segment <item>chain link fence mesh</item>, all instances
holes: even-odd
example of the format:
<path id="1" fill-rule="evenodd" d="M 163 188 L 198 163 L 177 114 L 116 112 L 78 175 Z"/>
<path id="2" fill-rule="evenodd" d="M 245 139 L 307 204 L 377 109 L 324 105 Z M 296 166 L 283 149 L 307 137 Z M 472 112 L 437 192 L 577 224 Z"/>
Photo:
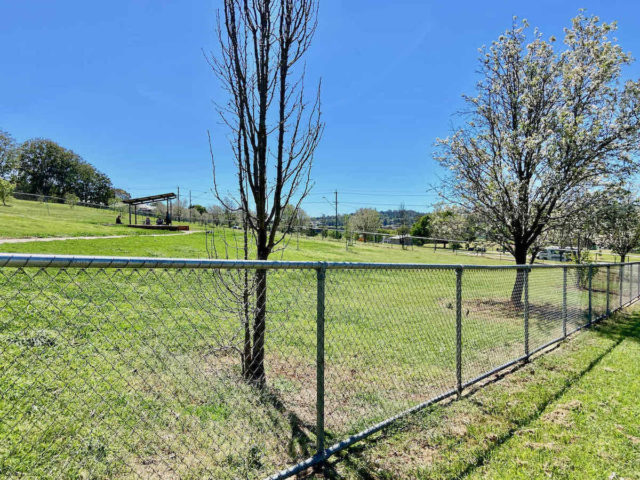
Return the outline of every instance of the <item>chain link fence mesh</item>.
<path id="1" fill-rule="evenodd" d="M 231 266 L 204 268 L 127 265 L 115 268 L 82 265 L 30 267 L 27 260 L 9 262 L 4 255 L 0 269 L 0 476 L 48 478 L 263 478 L 317 455 L 317 436 L 321 410 L 327 444 L 345 441 L 396 415 L 452 392 L 577 330 L 636 299 L 640 291 L 639 264 L 510 268 L 313 264 L 301 267 L 284 263 L 267 270 L 266 313 L 264 344 L 264 387 L 247 380 L 246 345 L 255 345 L 252 321 L 259 307 L 254 266 L 237 262 Z M 324 281 L 319 285 L 318 269 L 325 271 Z M 317 302 L 323 297 L 323 316 Z"/>

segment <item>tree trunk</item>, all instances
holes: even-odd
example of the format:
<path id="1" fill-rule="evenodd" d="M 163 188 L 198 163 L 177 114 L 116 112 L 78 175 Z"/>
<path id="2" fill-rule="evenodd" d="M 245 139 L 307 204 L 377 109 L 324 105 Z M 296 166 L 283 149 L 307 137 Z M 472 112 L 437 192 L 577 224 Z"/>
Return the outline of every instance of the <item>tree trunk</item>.
<path id="1" fill-rule="evenodd" d="M 266 321 L 267 299 L 267 270 L 256 270 L 255 277 L 256 287 L 256 298 L 255 311 L 253 317 L 253 332 L 251 362 L 248 379 L 251 383 L 260 388 L 264 387 L 266 383 L 266 379 L 264 363 L 264 356 Z M 267 260 L 270 253 L 268 248 L 263 246 L 266 244 L 266 230 L 258 231 L 258 245 L 257 260 Z"/>
<path id="2" fill-rule="evenodd" d="M 626 259 L 626 253 L 621 253 L 620 256 L 620 263 L 624 263 Z"/>
<path id="3" fill-rule="evenodd" d="M 250 293 L 249 290 L 249 272 L 246 268 L 243 272 L 243 302 L 242 309 L 244 333 L 244 339 L 242 365 L 244 378 L 249 378 L 249 373 L 251 369 L 252 360 L 251 359 L 252 352 L 251 345 L 251 332 L 250 327 L 249 304 Z M 247 226 L 246 216 L 243 215 L 243 236 L 244 260 L 248 260 L 248 224 Z"/>
<path id="4" fill-rule="evenodd" d="M 517 269 L 516 279 L 511 294 L 511 302 L 514 307 L 518 309 L 523 309 L 522 297 L 524 285 L 524 278 L 525 274 L 524 269 Z M 516 245 L 515 250 L 515 259 L 517 265 L 526 265 L 527 249 L 526 246 Z"/>
<path id="5" fill-rule="evenodd" d="M 264 350 L 265 341 L 266 319 L 267 283 L 267 270 L 256 270 L 256 311 L 254 317 L 253 336 L 253 340 L 251 360 L 251 366 L 248 379 L 255 385 L 261 388 L 265 386 Z"/>

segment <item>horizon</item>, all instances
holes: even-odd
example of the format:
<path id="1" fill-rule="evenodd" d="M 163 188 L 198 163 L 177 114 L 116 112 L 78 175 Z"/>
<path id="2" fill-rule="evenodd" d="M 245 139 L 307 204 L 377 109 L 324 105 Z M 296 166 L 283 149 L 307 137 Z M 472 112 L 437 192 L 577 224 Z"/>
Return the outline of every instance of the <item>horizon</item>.
<path id="1" fill-rule="evenodd" d="M 211 101 L 224 99 L 202 53 L 216 48 L 214 38 L 215 12 L 220 2 L 183 2 L 171 6 L 143 0 L 134 4 L 122 1 L 104 5 L 39 2 L 1 4 L 0 15 L 8 20 L 0 34 L 5 70 L 11 73 L 0 77 L 0 86 L 5 94 L 0 102 L 0 126 L 20 143 L 30 138 L 46 137 L 73 151 L 112 179 L 114 187 L 125 189 L 135 197 L 178 190 L 185 199 L 191 189 L 193 204 L 214 205 L 207 130 L 211 131 L 218 170 L 225 190 L 234 184 L 232 157 Z M 312 176 L 315 186 L 301 207 L 312 217 L 334 215 L 334 193 L 337 189 L 340 216 L 368 206 L 381 211 L 405 208 L 427 213 L 439 199 L 430 188 L 443 172 L 432 157 L 435 138 L 447 136 L 460 119 L 455 116 L 463 105 L 461 95 L 474 93 L 478 48 L 496 39 L 510 24 L 514 15 L 528 20 L 532 28 L 539 27 L 545 36 L 562 37 L 562 30 L 583 6 L 606 22 L 618 20 L 617 37 L 624 50 L 640 54 L 640 6 L 630 1 L 539 2 L 532 6 L 522 2 L 494 1 L 480 5 L 466 0 L 453 12 L 445 5 L 406 0 L 390 3 L 322 1 L 318 27 L 307 61 L 309 88 L 322 78 L 322 110 L 326 129 L 315 156 Z M 623 73 L 625 78 L 639 78 L 640 67 L 637 61 Z"/>

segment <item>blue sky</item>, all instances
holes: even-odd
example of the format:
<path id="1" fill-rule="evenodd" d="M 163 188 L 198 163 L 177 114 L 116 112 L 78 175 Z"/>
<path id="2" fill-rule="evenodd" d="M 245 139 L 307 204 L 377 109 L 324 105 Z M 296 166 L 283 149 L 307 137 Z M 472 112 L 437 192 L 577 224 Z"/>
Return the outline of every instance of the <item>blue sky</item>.
<path id="1" fill-rule="evenodd" d="M 187 0 L 178 1 L 144 0 L 97 2 L 34 0 L 0 0 L 0 126 L 19 141 L 44 136 L 72 149 L 110 176 L 115 184 L 137 195 L 192 189 L 193 203 L 212 204 L 210 162 L 206 131 L 211 129 L 221 180 L 232 186 L 233 170 L 224 130 L 216 116 L 212 101 L 223 97 L 201 51 L 215 49 L 214 24 L 219 1 Z M 446 136 L 458 119 L 462 93 L 473 93 L 479 46 L 488 44 L 510 25 L 513 14 L 525 19 L 548 35 L 562 36 L 562 29 L 581 7 L 607 21 L 619 20 L 618 39 L 624 48 L 640 57 L 640 1 L 459 0 L 455 2 L 418 0 L 321 0 L 318 31 L 307 60 L 309 82 L 322 78 L 325 134 L 317 151 L 313 171 L 314 189 L 304 207 L 310 214 L 330 213 L 334 210 L 323 198 L 338 188 L 341 213 L 362 207 L 395 208 L 403 201 L 407 207 L 423 211 L 435 198 L 425 190 L 437 181 L 439 170 L 432 158 L 434 139 Z M 634 65 L 625 75 L 639 78 L 640 65 Z"/>

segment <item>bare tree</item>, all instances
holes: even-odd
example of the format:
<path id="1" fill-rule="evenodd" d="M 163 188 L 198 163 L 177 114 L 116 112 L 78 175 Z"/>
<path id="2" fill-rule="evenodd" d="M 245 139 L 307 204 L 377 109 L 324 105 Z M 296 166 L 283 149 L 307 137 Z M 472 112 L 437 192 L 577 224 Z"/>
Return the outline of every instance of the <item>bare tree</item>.
<path id="1" fill-rule="evenodd" d="M 272 252 L 283 242 L 290 226 L 282 223 L 295 221 L 296 215 L 283 220 L 283 213 L 289 204 L 297 210 L 310 189 L 310 172 L 314 154 L 323 130 L 323 124 L 320 120 L 320 87 L 311 105 L 306 102 L 304 88 L 304 68 L 301 62 L 311 43 L 317 24 L 317 0 L 224 0 L 224 13 L 218 16 L 219 53 L 207 56 L 209 63 L 228 95 L 228 102 L 217 105 L 220 116 L 232 133 L 231 141 L 237 173 L 238 192 L 231 202 L 219 189 L 214 166 L 214 192 L 225 209 L 241 211 L 246 239 L 248 230 L 254 239 L 257 260 L 267 260 Z M 246 379 L 258 386 L 265 385 L 264 350 L 267 306 L 267 275 L 265 270 L 258 270 L 255 275 L 255 305 L 252 316 L 252 333 L 248 341 Z"/>
<path id="2" fill-rule="evenodd" d="M 487 49 L 483 49 L 480 61 L 482 78 L 477 85 L 477 97 L 464 97 L 469 107 L 467 125 L 440 142 L 438 159 L 452 174 L 445 182 L 445 196 L 482 215 L 499 242 L 506 246 L 518 264 L 526 264 L 528 252 L 542 234 L 580 210 L 583 194 L 607 188 L 620 177 L 632 173 L 638 166 L 632 155 L 638 150 L 640 137 L 640 82 L 630 80 L 621 86 L 621 69 L 632 60 L 608 35 L 615 30 L 615 24 L 601 23 L 597 17 L 587 17 L 580 13 L 565 31 L 565 49 L 559 54 L 554 51 L 554 39 L 545 40 L 536 29 L 532 39 L 526 35 L 527 23 L 515 24 Z M 512 292 L 512 303 L 521 305 L 523 272 L 519 273 Z"/>

